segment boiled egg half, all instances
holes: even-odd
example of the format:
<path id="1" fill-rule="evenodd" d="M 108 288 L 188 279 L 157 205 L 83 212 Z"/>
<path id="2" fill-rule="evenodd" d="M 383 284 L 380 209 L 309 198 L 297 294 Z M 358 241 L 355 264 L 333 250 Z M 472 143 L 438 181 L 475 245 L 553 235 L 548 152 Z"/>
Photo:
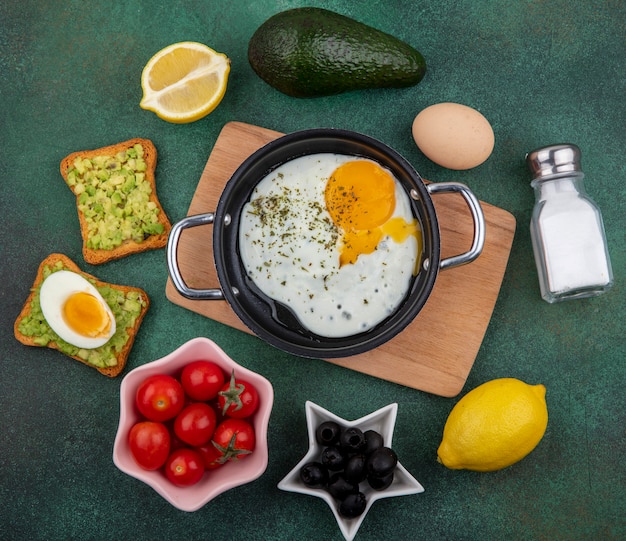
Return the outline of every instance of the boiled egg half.
<path id="1" fill-rule="evenodd" d="M 49 275 L 42 283 L 40 291 L 40 304 L 44 317 L 51 328 L 65 341 L 79 348 L 92 349 L 102 346 L 112 337 L 116 329 L 116 324 L 114 316 L 109 306 L 95 287 L 83 277 L 71 271 L 61 270 Z"/>

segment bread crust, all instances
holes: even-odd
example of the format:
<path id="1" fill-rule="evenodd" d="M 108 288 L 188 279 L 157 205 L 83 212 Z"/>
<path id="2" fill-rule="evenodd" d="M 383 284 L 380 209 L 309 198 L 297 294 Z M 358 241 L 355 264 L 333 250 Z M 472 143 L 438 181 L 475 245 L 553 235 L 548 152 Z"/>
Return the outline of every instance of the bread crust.
<path id="1" fill-rule="evenodd" d="M 81 270 L 70 258 L 63 254 L 53 253 L 44 259 L 40 265 L 30 293 L 24 304 L 20 313 L 14 323 L 14 334 L 16 339 L 27 346 L 44 347 L 60 351 L 59 345 L 53 341 L 49 342 L 46 346 L 41 346 L 35 343 L 34 337 L 23 335 L 19 329 L 19 324 L 31 311 L 31 304 L 36 290 L 43 280 L 43 274 L 45 266 L 53 266 L 60 261 L 65 268 L 78 274 L 85 278 L 94 280 L 97 286 L 108 286 L 125 294 L 131 291 L 135 291 L 143 297 L 145 304 L 135 322 L 134 326 L 127 328 L 128 339 L 122 350 L 116 355 L 117 365 L 103 368 L 95 366 L 77 356 L 61 353 L 97 370 L 102 374 L 112 378 L 118 376 L 123 370 L 137 333 L 150 304 L 149 298 L 144 290 L 136 287 L 107 283 Z"/>
<path id="2" fill-rule="evenodd" d="M 78 206 L 78 195 L 75 194 L 81 233 L 83 241 L 82 251 L 85 261 L 94 265 L 98 265 L 136 253 L 165 247 L 172 226 L 158 198 L 156 190 L 155 173 L 157 158 L 157 150 L 151 140 L 142 138 L 134 138 L 123 142 L 93 150 L 86 150 L 74 152 L 63 158 L 60 164 L 60 171 L 66 183 L 69 170 L 73 168 L 74 160 L 79 157 L 89 159 L 96 156 L 115 156 L 118 152 L 127 150 L 137 144 L 141 144 L 144 150 L 143 158 L 146 163 L 145 179 L 150 183 L 152 190 L 150 197 L 150 201 L 155 203 L 159 210 L 157 217 L 159 222 L 163 224 L 164 228 L 163 234 L 151 235 L 141 243 L 126 239 L 121 245 L 110 250 L 88 248 L 87 243 L 88 228 L 86 219 Z"/>

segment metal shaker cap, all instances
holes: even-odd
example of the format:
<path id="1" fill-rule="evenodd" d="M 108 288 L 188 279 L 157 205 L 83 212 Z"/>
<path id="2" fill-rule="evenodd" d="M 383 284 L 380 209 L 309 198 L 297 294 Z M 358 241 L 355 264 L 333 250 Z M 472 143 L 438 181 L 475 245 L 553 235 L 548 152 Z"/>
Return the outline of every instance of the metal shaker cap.
<path id="1" fill-rule="evenodd" d="M 571 144 L 557 144 L 536 149 L 530 152 L 526 156 L 526 161 L 532 173 L 534 179 L 558 174 L 582 171 L 580 163 L 581 159 L 581 152 L 578 146 Z"/>

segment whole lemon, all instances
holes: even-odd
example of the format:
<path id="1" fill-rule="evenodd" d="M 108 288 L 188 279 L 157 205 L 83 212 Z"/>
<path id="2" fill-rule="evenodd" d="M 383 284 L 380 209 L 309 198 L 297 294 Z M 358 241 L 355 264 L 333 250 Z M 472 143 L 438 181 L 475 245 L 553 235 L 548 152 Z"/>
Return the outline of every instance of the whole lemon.
<path id="1" fill-rule="evenodd" d="M 547 406 L 545 399 L 546 389 L 544 385 L 530 385 L 513 378 L 502 378 L 489 381 L 477 387 L 465 395 L 455 406 L 450 413 L 444 428 L 442 441 L 437 452 L 439 462 L 451 469 L 465 469 L 477 471 L 494 471 L 514 464 L 530 453 L 537 445 L 544 435 L 548 420 Z"/>

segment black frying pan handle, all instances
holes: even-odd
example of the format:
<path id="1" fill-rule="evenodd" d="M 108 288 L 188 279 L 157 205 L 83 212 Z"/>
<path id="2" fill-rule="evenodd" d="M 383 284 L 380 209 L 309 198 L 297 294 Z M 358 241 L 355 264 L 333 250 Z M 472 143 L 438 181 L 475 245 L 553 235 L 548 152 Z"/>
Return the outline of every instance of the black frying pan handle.
<path id="1" fill-rule="evenodd" d="M 209 225 L 214 223 L 214 213 L 206 213 L 187 217 L 174 224 L 168 238 L 167 249 L 167 262 L 169 274 L 173 284 L 178 292 L 186 298 L 193 300 L 223 300 L 224 296 L 222 290 L 218 288 L 204 289 L 195 289 L 187 286 L 182 276 L 178 263 L 177 255 L 178 245 L 181 233 L 185 229 L 202 225 Z"/>

